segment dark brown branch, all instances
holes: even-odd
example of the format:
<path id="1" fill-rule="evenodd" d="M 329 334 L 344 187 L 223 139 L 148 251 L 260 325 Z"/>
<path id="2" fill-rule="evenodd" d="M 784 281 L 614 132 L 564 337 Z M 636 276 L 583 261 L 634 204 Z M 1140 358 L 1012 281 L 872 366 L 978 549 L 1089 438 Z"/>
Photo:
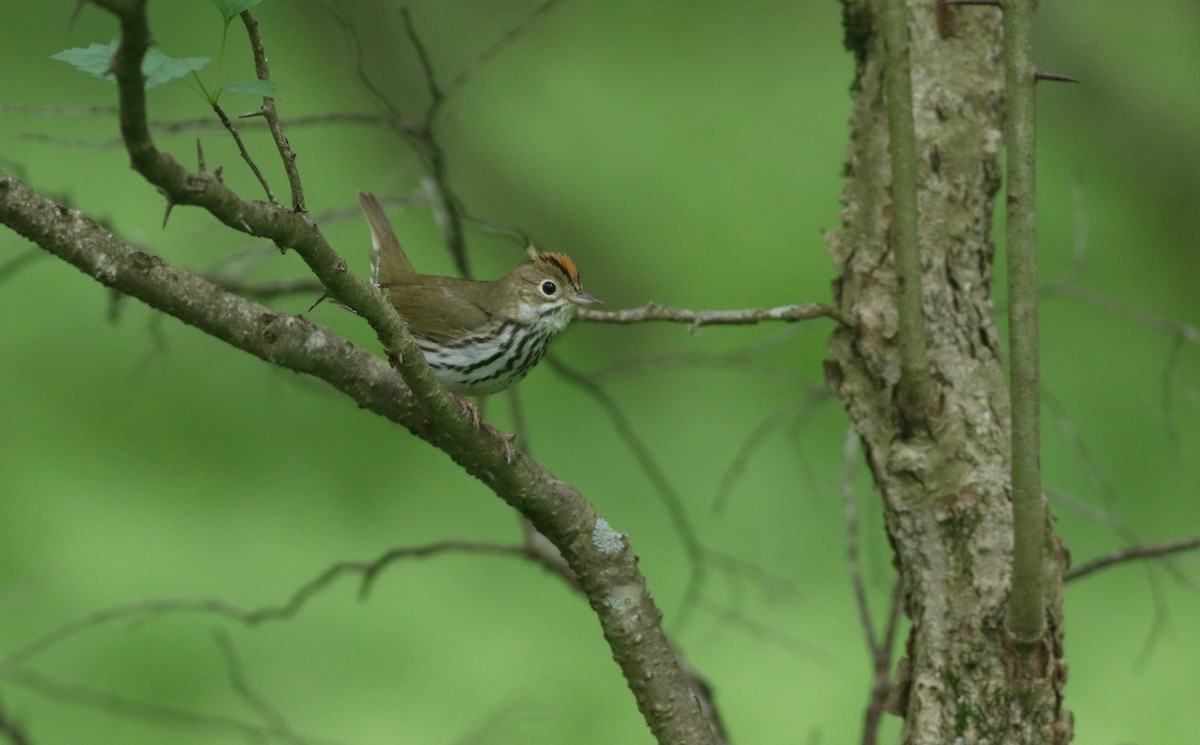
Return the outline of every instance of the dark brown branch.
<path id="1" fill-rule="evenodd" d="M 246 281 L 240 278 L 217 275 L 205 275 L 205 279 L 217 286 L 244 297 L 262 300 L 268 300 L 283 296 L 298 295 L 316 296 L 323 291 L 322 285 L 316 280 L 309 278 L 300 278 L 267 282 L 254 282 Z"/>
<path id="2" fill-rule="evenodd" d="M 266 179 L 246 148 L 240 134 L 222 108 L 217 103 L 213 103 L 212 108 L 225 128 L 233 138 L 241 156 L 263 188 L 268 199 L 272 204 L 276 204 L 277 200 Z"/>
<path id="3" fill-rule="evenodd" d="M 17 722 L 13 720 L 0 701 L 0 735 L 3 735 L 11 745 L 32 745 L 33 741 L 23 727 Z"/>
<path id="4" fill-rule="evenodd" d="M 430 207 L 443 234 L 443 238 L 460 276 L 471 277 L 463 226 L 464 211 L 448 180 L 446 155 L 433 134 L 433 120 L 442 99 L 441 89 L 436 82 L 432 66 L 407 7 L 401 6 L 401 15 L 406 32 L 420 59 L 423 73 L 431 102 L 420 124 L 396 126 L 396 129 L 413 148 L 430 175 Z M 368 74 L 352 24 L 335 1 L 325 0 L 325 4 L 344 30 L 352 47 L 357 77 L 382 107 L 398 122 L 403 120 L 399 110 Z"/>
<path id="5" fill-rule="evenodd" d="M 351 124 L 360 125 L 383 126 L 406 131 L 408 125 L 393 116 L 385 114 L 342 112 L 279 118 L 281 127 L 289 128 L 318 125 Z M 223 124 L 208 117 L 203 118 L 149 123 L 150 131 L 155 134 L 170 135 L 214 130 L 223 128 Z M 15 135 L 18 140 L 44 142 L 73 147 L 104 149 L 124 146 L 124 141 L 119 137 L 96 140 L 69 140 L 38 132 L 27 132 Z M 115 115 L 117 110 L 112 107 L 96 107 L 83 109 L 42 107 L 0 106 L 0 113 L 23 113 L 52 116 Z M 245 127 L 252 128 L 267 126 L 266 121 L 259 122 L 254 118 L 244 118 Z M 242 116 L 247 117 L 261 117 L 258 110 Z"/>
<path id="6" fill-rule="evenodd" d="M 295 160 L 296 156 L 283 132 L 275 105 L 274 97 L 265 95 L 262 99 L 261 114 L 265 120 L 279 153 L 291 190 L 293 210 L 297 212 L 306 212 L 303 188 Z M 248 9 L 240 14 L 247 31 L 254 60 L 257 78 L 261 81 L 270 81 L 270 72 L 269 65 L 256 21 Z"/>
<path id="7" fill-rule="evenodd" d="M 850 576 L 860 623 L 869 652 L 874 659 L 878 654 L 879 646 L 876 635 L 860 567 L 859 554 L 859 527 L 857 498 L 854 485 L 854 477 L 860 453 L 858 436 L 853 427 L 849 427 L 847 432 L 843 450 L 843 465 L 841 477 L 841 487 L 843 503 L 843 511 L 846 533 L 846 560 L 848 572 Z"/>
<path id="8" fill-rule="evenodd" d="M 841 476 L 841 487 L 847 536 L 846 543 L 847 566 L 850 575 L 860 622 L 872 663 L 872 678 L 870 694 L 863 722 L 862 745 L 875 745 L 878 739 L 878 731 L 892 687 L 891 661 L 902 596 L 899 580 L 893 592 L 887 621 L 881 640 L 876 633 L 860 568 L 859 551 L 859 527 L 857 497 L 854 485 L 854 478 L 861 454 L 858 434 L 852 426 L 848 429 L 843 449 L 843 468 Z"/>
<path id="9" fill-rule="evenodd" d="M 103 283 L 271 363 L 323 379 L 365 408 L 400 424 L 442 450 L 526 517 L 558 547 L 588 598 L 647 722 L 661 743 L 710 743 L 711 732 L 661 625 L 661 614 L 649 593 L 626 537 L 612 529 L 577 491 L 519 453 L 508 463 L 503 442 L 470 423 L 458 402 L 442 392 L 397 315 L 381 295 L 348 273 L 304 215 L 239 201 L 218 182 L 200 179 L 199 192 L 186 192 L 187 175 L 179 165 L 146 144 L 130 147 L 136 163 L 167 185 L 170 195 L 203 200 L 213 213 L 244 225 L 248 232 L 275 234 L 278 244 L 295 246 L 326 284 L 369 319 L 392 356 L 400 376 L 383 360 L 301 317 L 282 314 L 235 295 L 121 241 L 93 221 L 41 197 L 19 181 L 0 171 L 0 221 Z M 605 602 L 617 593 L 627 600 L 619 605 Z M 138 124 L 125 122 L 122 127 L 137 135 Z M 140 79 L 140 61 L 132 67 Z"/>
<path id="10" fill-rule="evenodd" d="M 107 691 L 67 683 L 16 665 L 6 670 L 5 679 L 54 701 L 69 703 L 145 720 L 152 720 L 195 727 L 225 733 L 252 741 L 294 741 L 292 733 L 278 731 L 269 727 L 262 727 L 233 718 L 194 711 L 134 698 Z M 338 745 L 336 741 L 312 738 L 304 738 L 309 744 Z"/>
<path id="11" fill-rule="evenodd" d="M 567 381 L 589 395 L 608 415 L 613 427 L 622 441 L 633 455 L 646 478 L 650 482 L 667 512 L 670 522 L 688 557 L 689 575 L 683 594 L 678 615 L 681 621 L 686 620 L 692 607 L 698 600 L 705 581 L 706 569 L 703 559 L 705 550 L 688 514 L 682 497 L 672 484 L 644 441 L 640 438 L 617 401 L 594 380 L 563 362 L 552 352 L 545 362 Z"/>
<path id="12" fill-rule="evenodd" d="M 724 510 L 735 485 L 745 472 L 750 458 L 776 428 L 786 421 L 797 421 L 816 410 L 821 402 L 832 397 L 824 386 L 808 390 L 801 396 L 768 415 L 745 437 L 722 474 L 710 508 L 710 513 L 717 514 Z"/>
<path id="13" fill-rule="evenodd" d="M 661 306 L 652 302 L 638 308 L 616 311 L 601 311 L 582 308 L 577 315 L 581 320 L 598 323 L 627 324 L 654 321 L 685 323 L 695 327 L 720 324 L 735 325 L 746 325 L 769 321 L 795 322 L 817 318 L 831 318 L 844 325 L 852 325 L 833 307 L 816 303 L 783 306 L 769 309 L 711 310 L 692 310 Z"/>
<path id="14" fill-rule="evenodd" d="M 110 67 L 117 80 L 120 130 L 134 169 L 175 204 L 201 206 L 229 228 L 272 240 L 279 248 L 295 250 L 332 297 L 355 309 L 373 328 L 391 365 L 302 318 L 283 315 L 232 294 L 122 242 L 90 220 L 41 197 L 16 179 L 0 171 L 0 221 L 101 282 L 271 363 L 323 378 L 365 408 L 399 423 L 437 447 L 524 516 L 559 549 L 582 587 L 650 730 L 662 745 L 704 745 L 714 740 L 674 650 L 662 628 L 662 617 L 639 570 L 628 537 L 612 528 L 579 492 L 519 453 L 513 457 L 506 440 L 474 423 L 458 401 L 441 388 L 394 307 L 369 283 L 351 274 L 308 215 L 259 202 L 246 202 L 211 174 L 192 173 L 155 146 L 148 126 L 142 62 L 151 42 L 145 0 L 94 0 L 119 20 L 121 37 Z"/>
<path id="15" fill-rule="evenodd" d="M 428 139 L 433 120 L 444 99 L 442 90 L 437 82 L 431 59 L 427 49 L 416 28 L 411 11 L 406 5 L 400 5 L 400 11 L 406 35 L 410 44 L 416 53 L 431 101 L 426 113 L 423 126 Z"/>
<path id="16" fill-rule="evenodd" d="M 872 655 L 873 676 L 870 696 L 864 719 L 862 745 L 874 745 L 878 740 L 878 732 L 884 713 L 889 712 L 889 704 L 896 696 L 896 687 L 891 671 L 891 660 L 903 597 L 902 583 L 897 579 L 891 597 L 889 613 L 882 641 Z"/>
<path id="17" fill-rule="evenodd" d="M 0 265 L 0 283 L 2 283 L 10 278 L 32 261 L 41 258 L 45 256 L 45 252 L 33 248 L 18 254 Z"/>
<path id="18" fill-rule="evenodd" d="M 266 724 L 270 731 L 280 733 L 280 738 L 293 745 L 302 745 L 306 741 L 296 734 L 283 715 L 251 687 L 244 670 L 240 654 L 229 635 L 223 630 L 218 628 L 213 632 L 214 640 L 225 662 L 231 688 L 236 695 Z"/>
<path id="19" fill-rule="evenodd" d="M 1141 311 L 1097 292 L 1084 288 L 1067 281 L 1059 280 L 1044 286 L 1040 291 L 1045 295 L 1066 297 L 1082 301 L 1096 307 L 1124 317 L 1133 322 L 1143 326 L 1177 336 L 1189 345 L 1200 347 L 1200 327 L 1171 320 Z"/>
<path id="20" fill-rule="evenodd" d="M 524 547 L 466 541 L 448 540 L 428 544 L 391 549 L 373 560 L 345 560 L 331 565 L 313 578 L 299 586 L 283 603 L 252 608 L 244 608 L 218 598 L 193 600 L 187 599 L 162 599 L 135 601 L 99 610 L 69 621 L 4 657 L 3 662 L 9 665 L 20 665 L 86 630 L 119 621 L 169 613 L 187 613 L 217 615 L 250 627 L 269 622 L 289 620 L 301 612 L 310 600 L 343 576 L 360 575 L 359 598 L 365 601 L 373 582 L 383 570 L 399 560 L 427 557 L 447 553 L 503 555 L 531 558 L 537 563 L 547 565 L 540 556 L 533 555 Z M 557 567 L 551 567 L 554 572 L 562 574 Z"/>
<path id="21" fill-rule="evenodd" d="M 454 77 L 442 90 L 442 99 L 446 100 L 453 96 L 455 92 L 466 84 L 481 67 L 502 51 L 516 39 L 530 28 L 545 14 L 562 1 L 560 0 L 544 0 L 541 4 L 532 10 L 520 23 L 511 27 L 487 47 L 475 55 Z"/>
<path id="22" fill-rule="evenodd" d="M 1064 581 L 1072 581 L 1117 564 L 1140 559 L 1160 557 L 1176 553 L 1200 548 L 1200 535 L 1188 538 L 1156 544 L 1128 547 L 1097 558 L 1071 569 L 1064 574 Z"/>

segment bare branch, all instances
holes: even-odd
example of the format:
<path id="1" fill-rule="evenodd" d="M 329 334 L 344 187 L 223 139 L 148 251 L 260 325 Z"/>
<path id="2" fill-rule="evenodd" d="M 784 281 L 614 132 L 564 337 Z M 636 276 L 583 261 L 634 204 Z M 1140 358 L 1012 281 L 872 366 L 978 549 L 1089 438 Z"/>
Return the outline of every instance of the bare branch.
<path id="1" fill-rule="evenodd" d="M 260 300 L 268 300 L 287 295 L 317 295 L 323 291 L 323 286 L 317 281 L 311 278 L 300 278 L 267 282 L 254 282 L 225 275 L 204 275 L 207 279 L 215 285 L 243 297 L 252 298 Z"/>
<path id="2" fill-rule="evenodd" d="M 860 567 L 859 556 L 859 529 L 857 497 L 854 485 L 854 476 L 857 468 L 860 449 L 858 436 L 853 427 L 848 427 L 843 447 L 843 465 L 841 477 L 841 486 L 846 537 L 846 558 L 848 571 L 850 575 L 860 622 L 870 654 L 873 658 L 877 656 L 879 648 Z"/>
<path id="3" fill-rule="evenodd" d="M 279 119 L 281 127 L 287 128 L 322 125 L 346 124 L 383 126 L 404 131 L 409 126 L 389 114 L 342 112 L 327 113 L 283 118 Z M 154 134 L 171 135 L 218 130 L 225 127 L 221 122 L 206 116 L 202 118 L 172 121 L 150 122 L 149 129 Z M 124 146 L 124 140 L 119 137 L 96 140 L 70 140 L 39 132 L 28 132 L 15 135 L 15 139 L 25 141 L 46 142 L 70 147 L 104 149 Z M 65 115 L 114 115 L 116 110 L 109 107 L 96 107 L 92 109 L 57 109 L 47 108 L 44 113 L 53 116 L 60 111 Z M 254 118 L 246 118 L 243 125 L 244 129 L 255 129 L 267 126 L 265 119 L 261 122 Z M 31 108 L 30 113 L 40 114 L 44 112 Z M 0 105 L 0 113 L 5 113 L 5 107 Z"/>
<path id="4" fill-rule="evenodd" d="M 1129 561 L 1159 557 L 1200 548 L 1200 535 L 1188 538 L 1156 544 L 1133 546 L 1118 550 L 1097 558 L 1071 569 L 1064 574 L 1064 581 L 1075 580 L 1111 566 Z"/>
<path id="5" fill-rule="evenodd" d="M 225 128 L 233 138 L 241 156 L 263 188 L 269 201 L 273 204 L 278 204 L 277 200 L 266 179 L 246 148 L 240 134 L 222 108 L 214 101 L 212 108 Z M 203 165 L 200 170 L 203 171 Z"/>
<path id="6" fill-rule="evenodd" d="M 37 259 L 45 256 L 45 252 L 33 248 L 18 254 L 2 264 L 0 264 L 0 284 L 12 277 L 20 270 Z"/>
<path id="7" fill-rule="evenodd" d="M 704 549 L 684 506 L 683 500 L 651 453 L 650 449 L 638 435 L 618 403 L 598 383 L 563 362 L 552 352 L 546 358 L 549 365 L 566 380 L 591 396 L 607 413 L 619 437 L 634 456 L 640 468 L 650 482 L 666 510 L 674 531 L 680 540 L 688 558 L 689 574 L 678 613 L 679 623 L 685 622 L 691 608 L 699 598 L 705 581 L 706 572 L 703 560 Z"/>
<path id="8" fill-rule="evenodd" d="M 831 397 L 827 389 L 822 387 L 811 389 L 783 407 L 773 412 L 761 421 L 746 437 L 736 450 L 732 459 L 719 480 L 717 489 L 709 510 L 715 514 L 724 510 L 734 486 L 745 471 L 751 455 L 766 439 L 773 430 L 783 422 L 799 418 L 816 410 L 819 404 Z"/>
<path id="9" fill-rule="evenodd" d="M 892 688 L 891 661 L 903 593 L 899 578 L 894 585 L 889 611 L 882 638 L 877 636 L 870 610 L 865 584 L 862 577 L 859 555 L 859 528 L 857 495 L 854 484 L 854 476 L 860 461 L 861 451 L 858 433 L 851 426 L 847 431 L 843 449 L 843 468 L 841 476 L 841 487 L 846 528 L 846 547 L 847 563 L 859 616 L 872 664 L 872 677 L 871 690 L 865 713 L 861 741 L 862 745 L 875 745 L 878 738 L 878 731 Z"/>
<path id="10" fill-rule="evenodd" d="M 125 696 L 111 692 L 67 683 L 19 666 L 11 666 L 5 672 L 5 679 L 52 700 L 103 710 L 115 714 L 147 720 L 186 725 L 229 734 L 253 741 L 264 740 L 294 742 L 291 733 L 278 731 L 270 727 L 262 727 L 230 717 L 198 712 Z M 305 742 L 324 745 L 340 745 L 336 741 L 306 737 Z"/>
<path id="11" fill-rule="evenodd" d="M 853 325 L 837 309 L 823 304 L 813 303 L 783 306 L 767 309 L 717 310 L 692 310 L 662 306 L 652 302 L 639 308 L 617 311 L 601 311 L 590 309 L 581 309 L 578 313 L 578 319 L 598 323 L 627 324 L 654 321 L 685 323 L 695 327 L 720 324 L 746 325 L 769 321 L 795 322 L 817 318 L 831 318 L 844 325 Z"/>
<path id="12" fill-rule="evenodd" d="M 1200 347 L 1200 327 L 1156 316 L 1139 310 L 1099 293 L 1068 282 L 1057 281 L 1042 287 L 1041 292 L 1045 294 L 1072 298 L 1121 316 L 1137 324 L 1178 337 L 1191 346 Z"/>
<path id="13" fill-rule="evenodd" d="M 241 202 L 220 183 L 201 179 L 195 192 L 185 186 L 201 177 L 189 176 L 176 162 L 154 150 L 142 125 L 126 121 L 131 110 L 123 107 L 123 128 L 131 132 L 131 153 L 136 164 L 172 194 L 203 203 L 216 215 L 253 233 L 272 235 L 279 244 L 295 246 L 326 285 L 371 321 L 400 376 L 383 360 L 302 318 L 284 315 L 223 290 L 148 253 L 125 244 L 97 224 L 38 195 L 16 179 L 0 171 L 0 221 L 96 279 L 269 362 L 322 378 L 369 410 L 397 422 L 437 446 L 526 517 L 561 550 L 592 606 L 650 729 L 662 743 L 711 743 L 713 735 L 662 627 L 661 614 L 650 595 L 626 536 L 613 530 L 575 489 L 560 481 L 518 452 L 510 463 L 502 442 L 473 426 L 458 403 L 441 390 L 399 317 L 381 294 L 349 273 L 306 217 L 277 207 Z M 131 75 L 140 87 L 140 57 L 118 64 L 127 89 Z M 628 601 L 615 605 L 604 601 L 618 591 Z M 123 24 L 137 26 L 138 18 Z"/>
<path id="14" fill-rule="evenodd" d="M 554 7 L 559 4 L 562 0 L 545 0 L 535 8 L 518 24 L 511 27 L 487 47 L 474 56 L 453 78 L 445 87 L 442 94 L 443 100 L 449 99 L 475 75 L 479 69 L 507 47 L 530 28 Z"/>
<path id="15" fill-rule="evenodd" d="M 896 695 L 896 686 L 891 673 L 891 661 L 903 598 L 903 590 L 901 582 L 898 578 L 895 583 L 890 603 L 889 613 L 882 640 L 872 656 L 873 675 L 870 697 L 864 717 L 863 734 L 861 739 L 862 745 L 874 745 L 878 740 L 878 732 L 884 713 L 889 710 L 888 704 Z"/>
<path id="16" fill-rule="evenodd" d="M 373 560 L 346 560 L 332 564 L 310 580 L 300 585 L 284 603 L 245 608 L 218 598 L 202 599 L 158 599 L 135 601 L 95 611 L 63 624 L 3 658 L 5 664 L 18 666 L 88 629 L 122 620 L 174 613 L 210 614 L 223 617 L 246 626 L 257 626 L 263 623 L 288 620 L 298 615 L 311 600 L 343 576 L 360 576 L 359 597 L 365 602 L 373 583 L 384 569 L 401 560 L 428 557 L 447 553 L 501 555 L 530 558 L 561 575 L 561 571 L 524 547 L 471 541 L 447 540 L 422 545 L 392 548 Z M 563 575 L 576 588 L 573 576 Z"/>
<path id="17" fill-rule="evenodd" d="M 3 735 L 11 745 L 32 745 L 33 741 L 29 736 L 22 725 L 12 719 L 2 703 L 0 703 L 0 735 Z"/>
<path id="18" fill-rule="evenodd" d="M 284 135 L 272 96 L 264 96 L 262 100 L 261 113 L 266 122 L 276 146 L 289 181 L 294 212 L 306 212 L 303 188 L 298 170 L 295 163 L 296 153 L 291 149 L 289 141 Z M 269 65 L 256 21 L 249 10 L 244 10 L 240 15 L 247 30 L 254 60 L 257 78 L 262 81 L 270 81 Z"/>
<path id="19" fill-rule="evenodd" d="M 232 640 L 226 632 L 219 628 L 214 631 L 214 640 L 224 659 L 233 691 L 266 724 L 270 731 L 278 733 L 281 740 L 294 745 L 302 745 L 308 741 L 295 733 L 284 717 L 270 704 L 251 688 L 243 667 L 241 658 Z"/>
<path id="20" fill-rule="evenodd" d="M 443 101 L 443 93 L 436 81 L 436 77 L 428 51 L 416 28 L 411 11 L 406 5 L 401 5 L 399 9 L 408 40 L 417 55 L 431 101 L 426 113 L 423 126 L 427 139 L 432 140 L 431 131 L 432 121 Z"/>

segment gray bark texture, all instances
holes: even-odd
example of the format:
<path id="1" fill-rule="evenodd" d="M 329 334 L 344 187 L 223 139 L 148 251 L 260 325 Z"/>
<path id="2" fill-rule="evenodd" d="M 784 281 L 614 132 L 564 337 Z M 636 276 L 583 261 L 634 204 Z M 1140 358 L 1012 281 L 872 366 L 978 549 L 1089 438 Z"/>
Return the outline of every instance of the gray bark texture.
<path id="1" fill-rule="evenodd" d="M 1071 716 L 1062 706 L 1062 578 L 1067 552 L 1048 529 L 1046 544 L 1046 630 L 1033 644 L 1017 643 L 1004 626 L 1012 560 L 1012 506 L 1010 496 L 1010 408 L 990 294 L 995 250 L 990 240 L 994 200 L 1000 185 L 998 158 L 1004 104 L 1000 12 L 994 7 L 941 5 L 933 0 L 908 2 L 925 336 L 933 388 L 929 410 L 920 418 L 905 417 L 896 400 L 900 371 L 887 114 L 883 82 L 882 0 L 843 0 L 846 42 L 856 57 L 842 228 L 829 234 L 826 242 L 839 274 L 835 287 L 837 306 L 850 325 L 837 328 L 830 341 L 829 380 L 852 419 L 878 489 L 912 628 L 895 675 L 890 710 L 904 718 L 902 743 L 1065 743 L 1072 737 Z"/>

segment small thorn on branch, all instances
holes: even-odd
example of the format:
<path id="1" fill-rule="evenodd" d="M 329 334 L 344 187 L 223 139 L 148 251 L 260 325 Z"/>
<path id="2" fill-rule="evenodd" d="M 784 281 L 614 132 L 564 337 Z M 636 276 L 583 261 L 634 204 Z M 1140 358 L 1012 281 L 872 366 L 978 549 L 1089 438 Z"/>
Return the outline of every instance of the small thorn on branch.
<path id="1" fill-rule="evenodd" d="M 170 194 L 161 188 L 155 189 L 163 196 L 166 201 L 164 214 L 162 222 L 162 229 L 165 229 L 175 203 Z"/>
<path id="2" fill-rule="evenodd" d="M 1081 81 L 1071 76 L 1044 71 L 1040 70 L 1036 70 L 1034 74 L 1034 79 L 1040 81 L 1064 82 L 1073 83 L 1080 83 Z"/>

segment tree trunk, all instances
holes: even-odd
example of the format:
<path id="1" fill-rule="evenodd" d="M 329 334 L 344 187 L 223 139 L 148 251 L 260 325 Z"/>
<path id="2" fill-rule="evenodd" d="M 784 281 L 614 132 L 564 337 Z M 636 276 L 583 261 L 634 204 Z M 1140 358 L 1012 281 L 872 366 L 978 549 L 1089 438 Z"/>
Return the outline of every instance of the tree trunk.
<path id="1" fill-rule="evenodd" d="M 1004 627 L 1012 551 L 1009 396 L 1005 384 L 990 294 L 994 251 L 990 238 L 994 199 L 1000 184 L 998 161 L 1003 104 L 1000 14 L 995 7 L 941 6 L 934 0 L 910 0 L 909 14 L 925 335 L 935 392 L 923 422 L 904 417 L 895 402 L 900 371 L 891 211 L 887 118 L 883 85 L 884 42 L 880 33 L 882 0 L 843 0 L 846 44 L 857 57 L 842 228 L 828 235 L 828 247 L 840 275 L 834 290 L 840 310 L 854 322 L 835 331 L 830 343 L 829 379 L 854 423 L 880 494 L 912 630 L 896 674 L 891 708 L 905 719 L 902 743 L 1060 743 L 1071 739 L 1071 715 L 1060 706 L 1066 666 L 1062 663 L 1061 575 L 1068 558 L 1060 543 L 1047 531 L 1046 633 L 1033 647 L 1015 642 Z"/>

